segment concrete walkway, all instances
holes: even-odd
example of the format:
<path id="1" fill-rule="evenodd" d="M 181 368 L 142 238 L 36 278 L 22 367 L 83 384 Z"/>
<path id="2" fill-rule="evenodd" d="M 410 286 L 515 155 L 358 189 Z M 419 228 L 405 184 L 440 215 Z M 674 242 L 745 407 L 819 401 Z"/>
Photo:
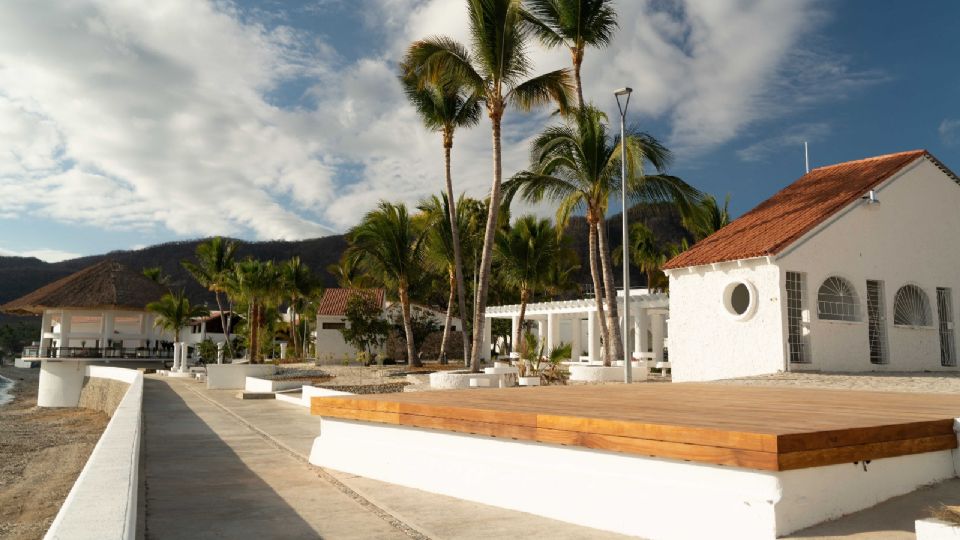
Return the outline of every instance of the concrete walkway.
<path id="1" fill-rule="evenodd" d="M 236 400 L 236 391 L 209 391 L 195 381 L 147 377 L 145 382 L 146 538 L 415 538 L 460 539 L 502 538 L 549 539 L 622 539 L 626 537 L 524 513 L 478 504 L 315 467 L 307 462 L 312 443 L 320 428 L 320 418 L 311 416 L 307 408 L 275 400 Z"/>

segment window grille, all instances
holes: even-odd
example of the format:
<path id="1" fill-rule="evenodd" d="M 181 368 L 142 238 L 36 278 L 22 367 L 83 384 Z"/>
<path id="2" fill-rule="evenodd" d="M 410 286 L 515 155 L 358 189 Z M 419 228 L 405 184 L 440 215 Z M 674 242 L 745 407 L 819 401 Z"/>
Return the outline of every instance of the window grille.
<path id="1" fill-rule="evenodd" d="M 866 280 L 867 292 L 868 330 L 870 362 L 874 364 L 888 364 L 885 318 L 885 307 L 883 281 Z"/>
<path id="2" fill-rule="evenodd" d="M 846 280 L 835 275 L 826 279 L 820 287 L 818 293 L 818 317 L 822 320 L 861 321 L 859 299 L 853 286 Z"/>
<path id="3" fill-rule="evenodd" d="M 804 326 L 804 301 L 806 294 L 806 283 L 805 274 L 797 272 L 786 272 L 787 311 L 788 333 L 788 346 L 789 362 L 794 363 L 810 363 L 808 338 Z"/>
<path id="4" fill-rule="evenodd" d="M 952 297 L 952 292 L 950 288 L 937 288 L 937 298 L 941 361 L 941 365 L 947 367 L 953 367 L 957 365 L 956 356 L 956 348 L 954 332 Z"/>
<path id="5" fill-rule="evenodd" d="M 932 317 L 931 309 L 926 295 L 920 287 L 908 284 L 900 288 L 897 292 L 895 297 L 894 316 L 894 325 L 919 326 L 930 326 Z"/>

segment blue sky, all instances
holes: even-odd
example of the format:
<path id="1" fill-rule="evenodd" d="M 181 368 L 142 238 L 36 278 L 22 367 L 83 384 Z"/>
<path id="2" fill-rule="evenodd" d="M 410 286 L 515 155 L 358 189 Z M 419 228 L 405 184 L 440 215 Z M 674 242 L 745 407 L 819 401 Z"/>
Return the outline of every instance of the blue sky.
<path id="1" fill-rule="evenodd" d="M 16 0 L 0 4 L 0 254 L 28 254 L 51 260 L 215 234 L 254 239 L 313 237 L 345 230 L 381 198 L 411 202 L 442 189 L 439 137 L 421 128 L 394 80 L 395 63 L 411 40 L 438 33 L 467 40 L 462 0 L 244 0 L 240 1 L 158 0 L 142 6 L 99 0 L 40 3 Z M 621 30 L 609 49 L 587 51 L 584 70 L 586 98 L 612 113 L 616 110 L 610 90 L 627 84 L 635 89 L 630 119 L 668 144 L 676 154 L 670 172 L 719 197 L 730 194 L 733 213 L 741 214 L 803 173 L 802 140 L 809 141 L 812 167 L 901 150 L 927 148 L 949 166 L 960 170 L 960 76 L 956 69 L 960 48 L 953 35 L 960 5 L 949 0 L 916 2 L 824 1 L 758 2 L 747 0 L 619 0 Z M 457 188 L 479 197 L 490 184 L 489 127 L 486 122 L 456 137 L 454 171 Z M 527 141 L 552 119 L 544 112 L 508 115 L 504 161 L 507 175 L 525 166 Z M 529 53 L 538 72 L 566 66 L 568 53 L 532 46 Z M 551 207 L 522 208 L 549 216 Z"/>

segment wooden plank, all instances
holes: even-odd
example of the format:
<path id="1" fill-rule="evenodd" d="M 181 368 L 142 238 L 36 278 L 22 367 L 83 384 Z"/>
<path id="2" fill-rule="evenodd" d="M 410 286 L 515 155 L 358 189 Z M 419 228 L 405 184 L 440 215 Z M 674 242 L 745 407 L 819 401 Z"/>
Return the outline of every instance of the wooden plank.
<path id="1" fill-rule="evenodd" d="M 779 454 L 779 470 L 790 470 L 870 460 L 937 451 L 957 449 L 958 445 L 957 435 L 941 435 L 939 436 L 865 444 Z"/>

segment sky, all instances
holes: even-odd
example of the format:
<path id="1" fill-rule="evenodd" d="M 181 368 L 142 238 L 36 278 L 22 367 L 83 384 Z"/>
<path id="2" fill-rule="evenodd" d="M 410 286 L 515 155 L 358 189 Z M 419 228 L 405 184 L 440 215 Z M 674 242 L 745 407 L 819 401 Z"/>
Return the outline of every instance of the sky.
<path id="1" fill-rule="evenodd" d="M 215 234 L 255 240 L 311 238 L 346 231 L 382 199 L 411 203 L 443 189 L 441 136 L 423 129 L 396 81 L 396 63 L 412 40 L 444 34 L 466 43 L 469 39 L 464 0 L 152 0 L 148 3 L 120 0 L 6 0 L 0 4 L 0 255 L 32 256 L 51 261 Z M 809 142 L 811 167 L 923 147 L 949 166 L 960 171 L 960 43 L 954 36 L 960 3 L 950 0 L 903 2 L 789 0 L 618 0 L 619 30 L 609 48 L 587 50 L 583 71 L 585 98 L 617 117 L 613 90 L 627 85 L 634 89 L 627 120 L 671 147 L 675 157 L 668 172 L 721 199 L 729 194 L 733 215 L 742 214 L 804 173 L 803 141 Z M 491 181 L 490 125 L 486 118 L 477 127 L 457 133 L 453 154 L 454 188 L 475 197 L 485 196 Z M 557 119 L 544 110 L 527 113 L 508 111 L 503 132 L 505 178 L 527 166 L 529 140 Z M 568 66 L 570 53 L 529 44 L 534 74 Z M 513 210 L 551 216 L 554 209 L 547 204 Z"/>

